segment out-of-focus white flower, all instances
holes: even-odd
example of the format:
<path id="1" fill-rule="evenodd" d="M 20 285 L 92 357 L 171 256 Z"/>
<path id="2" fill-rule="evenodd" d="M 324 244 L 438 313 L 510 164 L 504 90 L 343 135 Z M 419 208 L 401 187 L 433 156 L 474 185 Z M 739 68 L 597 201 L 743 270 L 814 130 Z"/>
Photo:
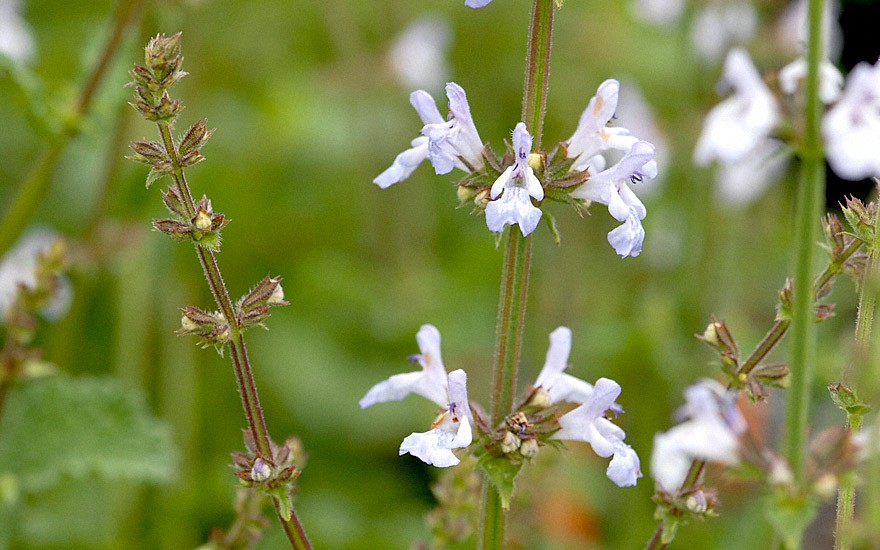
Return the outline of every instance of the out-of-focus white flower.
<path id="1" fill-rule="evenodd" d="M 18 294 L 20 285 L 33 290 L 37 284 L 37 271 L 39 257 L 46 252 L 60 237 L 54 232 L 44 229 L 39 229 L 24 235 L 0 260 L 0 321 L 5 316 L 6 312 Z M 57 320 L 66 313 L 72 300 L 72 291 L 69 281 L 63 277 L 59 277 L 52 297 L 48 304 L 40 313 L 48 319 Z"/>
<path id="2" fill-rule="evenodd" d="M 608 240 L 617 253 L 623 257 L 631 256 L 636 257 L 640 254 L 645 234 L 640 221 L 646 217 L 646 209 L 629 187 L 627 182 L 638 182 L 656 177 L 657 167 L 653 159 L 655 146 L 647 142 L 637 141 L 617 164 L 593 176 L 570 195 L 575 198 L 585 199 L 607 205 L 612 216 L 624 224 L 608 233 Z"/>
<path id="3" fill-rule="evenodd" d="M 588 399 L 582 404 L 561 417 L 558 422 L 562 428 L 551 437 L 555 439 L 580 441 L 589 443 L 598 456 L 605 458 L 613 457 L 606 471 L 606 475 L 620 487 L 633 486 L 642 475 L 638 456 L 630 446 L 624 443 L 625 432 L 605 417 L 606 410 L 620 410 L 615 402 L 621 391 L 620 386 L 612 380 L 601 377 L 596 383 Z"/>
<path id="4" fill-rule="evenodd" d="M 417 90 L 410 95 L 410 101 L 424 123 L 421 131 L 422 135 L 411 142 L 411 148 L 399 154 L 395 159 L 392 165 L 373 180 L 380 187 L 384 189 L 409 177 L 418 165 L 427 158 L 430 160 L 437 174 L 446 174 L 454 168 L 458 168 L 468 173 L 482 165 L 482 153 L 483 145 L 472 119 L 464 90 L 457 83 L 447 83 L 446 88 L 450 112 L 448 120 L 442 117 L 432 96 L 423 90 Z"/>
<path id="5" fill-rule="evenodd" d="M 647 22 L 660 25 L 673 23 L 678 20 L 683 11 L 684 5 L 684 0 L 633 0 L 631 3 L 631 10 L 634 15 Z"/>
<path id="6" fill-rule="evenodd" d="M 465 0 L 465 6 L 473 8 L 480 8 L 485 6 L 489 4 L 492 0 Z"/>
<path id="7" fill-rule="evenodd" d="M 819 96 L 821 101 L 826 104 L 832 103 L 839 98 L 845 79 L 836 66 L 825 59 L 820 65 Z M 781 69 L 779 75 L 779 84 L 782 91 L 789 95 L 793 95 L 807 75 L 807 62 L 804 57 L 800 57 Z"/>
<path id="8" fill-rule="evenodd" d="M 751 4 L 740 2 L 735 3 L 713 4 L 706 7 L 698 13 L 691 29 L 691 41 L 697 52 L 710 61 L 718 60 L 732 45 L 743 45 L 756 33 L 758 22 L 757 14 Z"/>
<path id="9" fill-rule="evenodd" d="M 20 0 L 0 0 L 0 55 L 4 54 L 18 62 L 25 63 L 31 60 L 35 53 L 35 41 L 31 29 L 20 13 Z"/>
<path id="10" fill-rule="evenodd" d="M 725 464 L 732 464 L 738 461 L 739 436 L 745 432 L 746 424 L 736 405 L 736 393 L 727 390 L 716 381 L 705 379 L 687 388 L 684 392 L 686 403 L 676 414 L 683 422 L 669 430 L 655 435 L 651 463 L 651 473 L 662 489 L 671 493 L 678 491 L 686 478 L 692 461 L 696 459 Z"/>
<path id="11" fill-rule="evenodd" d="M 520 122 L 515 128 L 512 135 L 515 158 L 514 164 L 505 169 L 491 187 L 490 194 L 492 201 L 487 204 L 485 212 L 487 225 L 492 232 L 501 232 L 506 224 L 518 224 L 523 236 L 529 235 L 536 227 L 542 216 L 542 211 L 531 203 L 531 196 L 540 201 L 544 196 L 544 191 L 528 162 L 528 158 L 531 151 L 532 139 L 524 123 Z"/>
<path id="12" fill-rule="evenodd" d="M 422 366 L 422 371 L 394 375 L 384 381 L 373 386 L 359 402 L 362 409 L 380 402 L 400 400 L 413 393 L 423 396 L 443 408 L 428 432 L 411 434 L 405 438 L 400 447 L 399 454 L 410 453 L 427 463 L 440 467 L 452 466 L 460 462 L 451 449 L 468 447 L 472 441 L 472 427 L 474 423 L 467 396 L 465 371 L 459 369 L 446 375 L 440 352 L 440 332 L 432 325 L 427 324 L 422 326 L 417 335 L 417 340 L 421 353 L 412 357 Z"/>
<path id="13" fill-rule="evenodd" d="M 779 119 L 779 110 L 774 97 L 762 80 L 760 75 L 746 52 L 738 48 L 730 51 L 724 66 L 722 81 L 733 88 L 734 93 L 714 107 L 708 114 L 705 120 L 702 132 L 695 147 L 694 161 L 697 165 L 704 166 L 716 159 L 726 163 L 737 162 L 750 152 L 770 134 Z"/>
<path id="14" fill-rule="evenodd" d="M 753 149 L 751 153 L 735 162 L 720 164 L 716 173 L 716 193 L 722 204 L 741 206 L 750 204 L 775 182 L 779 181 L 787 166 L 790 159 L 790 154 L 784 150 L 784 144 L 780 141 L 771 138 L 767 138 Z"/>
<path id="15" fill-rule="evenodd" d="M 438 16 L 429 15 L 420 18 L 412 22 L 397 36 L 388 53 L 389 65 L 407 89 L 420 88 L 433 91 L 439 89 L 447 80 L 449 72 L 447 56 L 451 35 L 451 29 L 447 20 Z"/>
<path id="16" fill-rule="evenodd" d="M 872 66 L 866 63 L 861 63 L 854 68 L 847 78 L 842 97 L 824 116 L 822 123 L 822 130 L 827 160 L 835 173 L 843 179 L 858 180 L 873 176 L 880 176 L 880 62 Z"/>

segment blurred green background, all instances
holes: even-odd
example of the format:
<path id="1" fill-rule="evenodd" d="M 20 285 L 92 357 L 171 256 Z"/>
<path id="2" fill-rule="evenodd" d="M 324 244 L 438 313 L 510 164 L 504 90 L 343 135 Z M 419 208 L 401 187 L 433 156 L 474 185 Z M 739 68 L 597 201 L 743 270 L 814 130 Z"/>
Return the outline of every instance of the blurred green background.
<path id="1" fill-rule="evenodd" d="M 445 366 L 467 370 L 471 398 L 487 405 L 501 254 L 483 219 L 456 207 L 455 187 L 425 164 L 407 181 L 382 191 L 371 182 L 417 134 L 420 122 L 407 101 L 409 91 L 388 64 L 388 52 L 397 34 L 417 18 L 431 13 L 449 25 L 448 77 L 465 87 L 480 135 L 499 151 L 519 118 L 529 1 L 497 0 L 482 10 L 466 9 L 459 0 L 317 2 L 200 0 L 148 3 L 126 34 L 81 133 L 66 148 L 32 223 L 51 226 L 74 241 L 72 310 L 42 334 L 47 358 L 73 375 L 112 375 L 145 396 L 151 410 L 170 425 L 178 452 L 174 482 L 156 487 L 96 480 L 74 481 L 35 501 L 15 548 L 189 548 L 204 543 L 211 528 L 229 526 L 235 484 L 228 452 L 241 449 L 244 419 L 229 361 L 174 335 L 183 304 L 214 308 L 192 249 L 151 231 L 149 220 L 165 215 L 157 186 L 144 190 L 145 167 L 123 160 L 131 139 L 155 139 L 155 129 L 128 106 L 127 70 L 142 59 L 143 43 L 158 32 L 183 32 L 186 77 L 171 91 L 187 105 L 176 132 L 204 116 L 217 131 L 203 151 L 207 161 L 187 171 L 191 186 L 230 218 L 219 261 L 232 296 L 240 296 L 267 273 L 281 276 L 290 307 L 273 311 L 269 332 L 251 331 L 248 341 L 268 426 L 276 441 L 296 433 L 309 454 L 295 505 L 317 549 L 405 548 L 428 533 L 422 517 L 435 503 L 428 487 L 439 472 L 409 456 L 397 457 L 397 445 L 409 432 L 426 430 L 435 406 L 417 397 L 360 411 L 356 401 L 376 382 L 408 369 L 419 325 L 430 322 L 441 329 Z M 579 444 L 563 455 L 547 449 L 525 469 L 510 528 L 516 548 L 641 548 L 655 529 L 648 468 L 653 434 L 670 426 L 684 386 L 716 372 L 711 351 L 694 339 L 714 314 L 727 320 L 743 349 L 752 349 L 772 322 L 777 291 L 790 271 L 793 182 L 789 176 L 747 207 L 724 204 L 714 194 L 712 173 L 693 168 L 690 155 L 705 111 L 719 99 L 714 89 L 722 61 L 701 60 L 689 43 L 686 22 L 654 27 L 634 16 L 629 3 L 616 0 L 569 0 L 557 16 L 544 144 L 568 138 L 599 83 L 612 77 L 641 90 L 665 139 L 660 181 L 640 184 L 648 211 L 644 252 L 637 258 L 618 258 L 605 239 L 616 223 L 599 204 L 584 219 L 555 203 L 547 208 L 558 220 L 563 244 L 556 246 L 543 224 L 535 234 L 532 278 L 520 384 L 533 380 L 543 363 L 550 331 L 562 324 L 574 330 L 571 373 L 592 382 L 605 375 L 621 383 L 625 413 L 618 421 L 641 457 L 645 476 L 635 488 L 619 489 L 603 475 L 607 463 Z M 28 67 L 46 104 L 58 112 L 71 103 L 106 39 L 115 3 L 107 0 L 68 2 L 30 0 L 21 9 L 36 38 L 36 54 Z M 769 545 L 770 531 L 759 503 L 760 487 L 721 483 L 722 518 L 681 529 L 679 548 L 760 548 Z M 0 202 L 4 209 L 47 141 L 18 84 L 8 74 L 0 79 Z M 844 368 L 853 319 L 852 283 L 842 281 L 835 292 L 837 315 L 821 327 L 816 426 L 840 421 L 824 389 Z M 775 41 L 771 24 L 785 2 L 758 2 L 762 26 L 749 46 L 761 70 L 780 67 L 793 57 Z M 776 393 L 756 417 L 770 442 L 776 439 L 783 396 Z M 283 548 L 286 544 L 273 518 L 259 548 Z M 443 112 L 442 90 L 431 90 Z"/>

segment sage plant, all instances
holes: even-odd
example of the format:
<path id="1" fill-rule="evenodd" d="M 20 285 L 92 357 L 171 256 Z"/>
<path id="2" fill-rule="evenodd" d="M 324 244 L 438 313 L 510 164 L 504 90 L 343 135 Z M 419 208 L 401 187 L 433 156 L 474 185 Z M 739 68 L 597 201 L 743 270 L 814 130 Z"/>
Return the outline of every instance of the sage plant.
<path id="1" fill-rule="evenodd" d="M 620 85 L 614 78 L 601 83 L 568 138 L 552 148 L 544 147 L 543 123 L 547 94 L 553 20 L 562 2 L 534 0 L 531 13 L 523 106 L 520 120 L 512 125 L 511 139 L 501 156 L 480 137 L 464 89 L 454 81 L 447 84 L 448 116 L 443 116 L 432 96 L 421 89 L 410 94 L 410 102 L 423 122 L 418 135 L 373 182 L 382 188 L 404 181 L 426 160 L 438 175 L 462 172 L 454 187 L 461 206 L 469 206 L 504 245 L 490 404 L 488 410 L 469 399 L 466 374 L 461 368 L 447 372 L 440 354 L 440 331 L 428 323 L 416 334 L 420 352 L 412 357 L 422 370 L 395 375 L 373 386 L 359 402 L 362 408 L 416 394 L 435 402 L 441 410 L 427 432 L 416 432 L 404 438 L 398 453 L 413 455 L 436 467 L 456 467 L 466 454 L 475 457 L 484 474 L 480 540 L 481 548 L 503 548 L 506 543 L 506 523 L 516 478 L 525 463 L 535 458 L 541 448 L 567 439 L 588 442 L 599 457 L 610 458 L 606 474 L 619 487 L 633 486 L 642 475 L 638 453 L 625 442 L 625 432 L 611 420 L 624 410 L 617 401 L 623 389 L 613 380 L 600 377 L 592 384 L 566 373 L 572 337 L 570 329 L 561 326 L 551 333 L 545 364 L 536 380 L 519 393 L 516 384 L 529 284 L 532 236 L 542 222 L 558 242 L 556 223 L 545 207 L 552 201 L 569 205 L 581 215 L 594 203 L 602 204 L 621 225 L 607 234 L 608 242 L 622 258 L 639 256 L 644 242 L 646 209 L 630 187 L 654 178 L 658 174 L 654 146 L 613 123 Z M 482 7 L 489 2 L 468 0 L 468 7 Z"/>
<path id="2" fill-rule="evenodd" d="M 232 303 L 215 256 L 221 245 L 221 231 L 229 222 L 223 214 L 214 212 L 211 201 L 204 195 L 198 201 L 194 200 L 184 170 L 204 160 L 200 151 L 214 131 L 207 127 L 205 120 L 196 121 L 178 140 L 171 133 L 184 104 L 169 96 L 169 88 L 187 74 L 182 70 L 181 33 L 172 36 L 158 35 L 146 45 L 144 66 L 136 65 L 130 73 L 136 98 L 132 104 L 147 120 L 156 124 L 161 141 L 138 141 L 131 144 L 132 159 L 150 166 L 146 187 L 166 175 L 173 181 L 162 193 L 162 199 L 172 218 L 153 220 L 153 228 L 179 241 L 190 241 L 193 245 L 218 309 L 211 312 L 195 306 L 185 306 L 178 334 L 195 336 L 203 347 L 213 346 L 222 355 L 228 348 L 247 421 L 244 437 L 247 452 L 233 452 L 235 474 L 245 486 L 270 496 L 285 533 L 294 549 L 312 548 L 291 501 L 294 483 L 301 471 L 296 464 L 298 445 L 294 437 L 279 445 L 272 440 L 265 424 L 251 364 L 245 344 L 244 330 L 265 325 L 271 307 L 287 305 L 279 279 L 268 275 L 237 301 Z M 250 512 L 249 507 L 238 504 L 239 513 Z"/>

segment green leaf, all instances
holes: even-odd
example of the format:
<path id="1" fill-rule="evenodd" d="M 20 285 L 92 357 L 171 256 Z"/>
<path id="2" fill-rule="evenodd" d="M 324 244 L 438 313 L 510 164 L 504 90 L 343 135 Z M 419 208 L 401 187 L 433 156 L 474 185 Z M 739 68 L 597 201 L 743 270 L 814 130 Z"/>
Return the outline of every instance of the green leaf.
<path id="1" fill-rule="evenodd" d="M 146 179 L 146 188 L 148 188 L 156 181 L 163 177 L 169 175 L 164 172 L 155 171 L 157 170 L 151 168 Z"/>
<path id="2" fill-rule="evenodd" d="M 10 473 L 16 476 L 23 492 L 30 493 L 53 487 L 64 477 L 81 478 L 92 475 L 107 479 L 125 479 L 158 483 L 168 482 L 173 477 L 175 452 L 167 426 L 151 415 L 143 399 L 112 379 L 60 377 L 34 379 L 15 387 L 9 396 L 0 424 L 0 473 Z"/>
<path id="3" fill-rule="evenodd" d="M 522 463 L 513 463 L 508 457 L 495 457 L 488 454 L 480 458 L 479 464 L 487 474 L 497 489 L 501 498 L 502 506 L 505 510 L 509 509 L 514 487 L 515 478 L 522 467 Z"/>
<path id="4" fill-rule="evenodd" d="M 817 505 L 812 499 L 804 498 L 793 498 L 777 495 L 768 497 L 770 501 L 767 508 L 768 519 L 781 538 L 786 549 L 800 548 L 801 540 L 806 527 L 811 523 L 817 512 Z"/>

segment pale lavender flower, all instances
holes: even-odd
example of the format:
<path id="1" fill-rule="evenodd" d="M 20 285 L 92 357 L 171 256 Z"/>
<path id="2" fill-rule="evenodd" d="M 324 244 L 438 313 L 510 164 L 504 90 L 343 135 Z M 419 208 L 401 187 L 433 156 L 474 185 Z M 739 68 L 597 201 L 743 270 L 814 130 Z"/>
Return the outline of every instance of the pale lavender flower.
<path id="1" fill-rule="evenodd" d="M 0 260 L 0 321 L 4 317 L 6 312 L 18 295 L 20 286 L 33 290 L 37 284 L 37 271 L 39 257 L 47 251 L 60 237 L 55 233 L 47 229 L 37 229 L 21 237 L 18 241 Z M 45 317 L 52 320 L 56 320 L 62 317 L 68 310 L 72 300 L 72 290 L 69 281 L 63 277 L 59 277 L 51 299 L 41 313 Z"/>
<path id="2" fill-rule="evenodd" d="M 393 71 L 408 89 L 423 88 L 430 90 L 437 90 L 445 83 L 449 72 L 447 60 L 447 51 L 449 47 L 451 32 L 450 26 L 447 20 L 438 16 L 425 16 L 410 23 L 395 39 L 388 53 L 388 62 Z"/>
<path id="3" fill-rule="evenodd" d="M 420 136 L 412 140 L 410 149 L 405 150 L 396 157 L 392 165 L 373 180 L 378 186 L 384 189 L 395 183 L 401 182 L 409 177 L 412 173 L 428 156 L 428 137 Z M 424 124 L 442 123 L 443 119 L 432 97 L 426 92 L 422 90 L 417 90 L 410 95 L 410 102 L 417 112 Z"/>
<path id="4" fill-rule="evenodd" d="M 880 176 L 880 62 L 872 66 L 866 63 L 858 64 L 848 76 L 842 97 L 824 116 L 822 123 L 822 130 L 828 162 L 835 173 L 843 179 L 856 180 L 874 176 Z"/>
<path id="5" fill-rule="evenodd" d="M 544 196 L 543 188 L 528 161 L 532 143 L 532 138 L 528 132 L 524 123 L 520 122 L 515 128 L 512 135 L 515 154 L 515 163 L 504 170 L 491 187 L 490 194 L 492 201 L 487 204 L 485 212 L 487 225 L 492 232 L 501 232 L 506 225 L 518 224 L 523 236 L 529 235 L 536 227 L 542 216 L 542 211 L 531 203 L 531 196 L 540 201 Z"/>
<path id="6" fill-rule="evenodd" d="M 821 101 L 826 104 L 832 103 L 839 98 L 844 84 L 844 78 L 836 66 L 824 59 L 820 64 L 819 69 L 819 96 Z M 804 57 L 800 57 L 781 69 L 779 73 L 779 83 L 781 91 L 792 96 L 798 89 L 801 83 L 807 77 L 807 62 Z"/>
<path id="7" fill-rule="evenodd" d="M 454 466 L 460 462 L 451 449 L 468 447 L 472 441 L 472 430 L 473 420 L 468 401 L 466 386 L 466 373 L 459 369 L 450 373 L 447 378 L 448 398 L 444 409 L 433 423 L 430 431 L 422 433 L 413 433 L 404 439 L 399 449 L 399 455 L 409 453 L 427 463 L 439 467 Z"/>
<path id="8" fill-rule="evenodd" d="M 596 383 L 590 396 L 584 403 L 561 417 L 559 421 L 561 429 L 551 437 L 557 439 L 588 442 L 599 457 L 613 457 L 606 471 L 606 475 L 620 487 L 633 486 L 642 475 L 638 456 L 630 446 L 624 443 L 625 432 L 605 417 L 606 411 L 611 410 L 616 412 L 620 410 L 615 401 L 621 391 L 620 386 L 612 380 L 601 377 Z"/>
<path id="9" fill-rule="evenodd" d="M 480 8 L 485 6 L 489 4 L 492 0 L 465 0 L 465 6 L 473 8 Z"/>
<path id="10" fill-rule="evenodd" d="M 536 388 L 540 387 L 549 394 L 551 404 L 564 401 L 582 404 L 589 400 L 593 393 L 593 386 L 589 383 L 563 372 L 568 368 L 568 359 L 571 348 L 572 331 L 566 327 L 559 327 L 549 335 L 550 342 L 544 366 L 534 384 Z"/>
<path id="11" fill-rule="evenodd" d="M 432 429 L 424 433 L 414 433 L 404 439 L 399 450 L 399 454 L 410 453 L 427 463 L 440 467 L 452 466 L 460 462 L 451 449 L 468 447 L 472 440 L 473 417 L 469 406 L 466 389 L 466 374 L 460 369 L 447 375 L 440 354 L 440 332 L 432 325 L 427 324 L 422 326 L 417 335 L 417 339 L 421 353 L 412 357 L 424 368 L 420 371 L 394 375 L 384 381 L 373 386 L 359 402 L 362 409 L 380 402 L 400 400 L 413 393 L 423 396 L 444 409 L 432 425 Z"/>
<path id="12" fill-rule="evenodd" d="M 610 79 L 603 82 L 598 88 L 596 95 L 592 97 L 582 114 L 575 132 L 568 141 L 567 152 L 568 158 L 577 158 L 571 170 L 580 171 L 594 165 L 596 161 L 594 157 L 607 150 L 628 151 L 633 144 L 639 140 L 626 129 L 621 127 L 608 127 L 609 122 L 614 118 L 619 96 L 619 81 Z"/>
<path id="13" fill-rule="evenodd" d="M 736 162 L 748 154 L 771 133 L 779 118 L 779 110 L 773 95 L 764 83 L 747 53 L 739 48 L 730 51 L 725 63 L 722 81 L 734 88 L 734 94 L 718 104 L 708 113 L 694 152 L 694 163 L 704 167 L 716 159 L 727 163 Z"/>
<path id="14" fill-rule="evenodd" d="M 738 44 L 745 44 L 755 33 L 758 27 L 758 17 L 755 8 L 747 3 L 741 2 L 708 5 L 696 15 L 691 31 L 691 41 L 697 53 L 707 60 L 712 61 L 718 60 L 730 46 Z"/>
<path id="15" fill-rule="evenodd" d="M 657 177 L 657 166 L 653 159 L 655 150 L 652 144 L 642 141 L 636 141 L 622 159 L 617 163 L 593 176 L 570 195 L 575 198 L 585 199 L 607 205 L 612 216 L 624 224 L 608 233 L 608 240 L 617 253 L 623 257 L 640 255 L 645 234 L 641 222 L 646 216 L 646 208 L 628 186 L 626 182 L 636 182 Z"/>
<path id="16" fill-rule="evenodd" d="M 772 138 L 766 138 L 753 149 L 751 153 L 736 162 L 720 164 L 716 173 L 716 192 L 718 197 L 723 204 L 735 206 L 744 206 L 750 204 L 756 199 L 772 184 L 778 181 L 784 172 L 791 157 L 790 153 L 786 151 L 782 142 Z"/>
<path id="17" fill-rule="evenodd" d="M 424 90 L 417 90 L 410 95 L 410 101 L 424 123 L 420 136 L 411 142 L 411 148 L 399 154 L 391 166 L 372 181 L 382 188 L 386 188 L 409 177 L 418 165 L 427 158 L 433 166 L 437 174 L 446 174 L 456 167 L 468 173 L 482 166 L 482 155 L 483 145 L 472 119 L 465 92 L 457 83 L 447 83 L 446 88 L 450 112 L 448 120 L 442 117 L 433 98 Z"/>
<path id="18" fill-rule="evenodd" d="M 697 459 L 724 464 L 732 464 L 738 461 L 739 436 L 746 431 L 746 423 L 736 405 L 736 393 L 726 389 L 714 380 L 705 379 L 685 389 L 685 405 L 677 412 L 677 416 L 685 421 L 669 430 L 655 435 L 651 464 L 652 475 L 663 490 L 673 493 L 680 488 L 686 477 L 692 461 Z"/>
<path id="19" fill-rule="evenodd" d="M 373 386 L 358 403 L 362 409 L 380 402 L 398 401 L 413 393 L 420 395 L 443 407 L 447 406 L 447 375 L 442 360 L 440 349 L 440 334 L 437 328 L 429 324 L 425 324 L 420 329 L 416 337 L 421 353 L 411 357 L 422 366 L 422 371 L 411 372 L 394 375 L 388 379 Z"/>
<path id="20" fill-rule="evenodd" d="M 678 20 L 682 13 L 684 8 L 684 0 L 631 0 L 631 11 L 638 17 L 647 22 L 657 24 L 670 24 Z"/>
<path id="21" fill-rule="evenodd" d="M 428 156 L 437 174 L 446 174 L 456 167 L 469 173 L 483 165 L 482 153 L 484 146 L 474 124 L 464 89 L 453 81 L 446 85 L 446 93 L 449 100 L 450 120 L 427 123 L 421 133 L 429 138 Z"/>
<path id="22" fill-rule="evenodd" d="M 20 13 L 20 0 L 0 0 L 0 55 L 4 54 L 18 62 L 26 62 L 32 59 L 35 52 L 35 41 L 31 29 Z"/>

